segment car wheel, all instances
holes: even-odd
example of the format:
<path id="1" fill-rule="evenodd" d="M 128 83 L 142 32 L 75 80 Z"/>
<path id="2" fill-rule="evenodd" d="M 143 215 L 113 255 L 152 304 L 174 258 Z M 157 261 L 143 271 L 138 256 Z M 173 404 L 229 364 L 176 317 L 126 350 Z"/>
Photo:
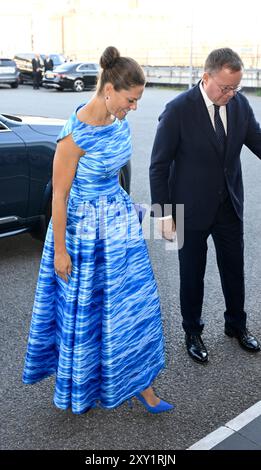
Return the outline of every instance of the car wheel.
<path id="1" fill-rule="evenodd" d="M 73 87 L 74 91 L 78 92 L 82 92 L 84 89 L 84 82 L 80 79 L 76 79 L 74 82 Z"/>
<path id="2" fill-rule="evenodd" d="M 11 83 L 11 88 L 18 88 L 19 83 L 18 82 L 18 81 L 14 83 Z"/>

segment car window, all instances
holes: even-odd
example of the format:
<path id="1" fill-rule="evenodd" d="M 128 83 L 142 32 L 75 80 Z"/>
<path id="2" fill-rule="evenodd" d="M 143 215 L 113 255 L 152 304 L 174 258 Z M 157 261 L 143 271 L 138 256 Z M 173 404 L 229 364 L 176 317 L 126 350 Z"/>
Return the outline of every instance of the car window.
<path id="1" fill-rule="evenodd" d="M 50 54 L 49 58 L 50 57 L 53 60 L 54 66 L 57 66 L 64 63 L 65 61 L 65 57 L 60 54 Z"/>
<path id="2" fill-rule="evenodd" d="M 78 71 L 95 71 L 95 73 L 98 69 L 96 65 L 97 64 L 88 63 L 84 63 L 80 65 L 77 68 Z"/>
<path id="3" fill-rule="evenodd" d="M 13 60 L 9 59 L 0 59 L 0 66 L 7 66 L 16 67 L 16 63 Z"/>
<path id="4" fill-rule="evenodd" d="M 77 68 L 78 71 L 89 71 L 90 69 L 89 64 L 81 64 L 83 65 L 79 65 Z"/>
<path id="5" fill-rule="evenodd" d="M 0 132 L 3 131 L 9 131 L 8 127 L 1 121 L 0 122 Z"/>

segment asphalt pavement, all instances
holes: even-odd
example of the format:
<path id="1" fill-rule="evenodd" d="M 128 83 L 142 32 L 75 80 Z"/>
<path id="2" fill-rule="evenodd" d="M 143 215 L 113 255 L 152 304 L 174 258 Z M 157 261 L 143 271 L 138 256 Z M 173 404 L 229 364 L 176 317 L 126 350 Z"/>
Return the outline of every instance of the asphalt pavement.
<path id="1" fill-rule="evenodd" d="M 224 425 L 220 427 L 189 447 L 189 450 L 220 450 L 224 451 L 231 450 L 242 450 L 246 451 L 261 450 L 261 400 Z"/>
<path id="2" fill-rule="evenodd" d="M 242 449 L 249 443 L 248 449 L 260 449 L 261 353 L 250 354 L 240 348 L 237 341 L 224 335 L 224 304 L 212 241 L 209 241 L 208 260 L 206 275 L 203 314 L 206 323 L 203 338 L 209 352 L 209 364 L 205 366 L 194 363 L 187 355 L 184 343 L 179 304 L 179 282 L 177 252 L 171 250 L 168 243 L 146 235 L 148 247 L 160 295 L 165 337 L 166 367 L 155 382 L 155 389 L 161 397 L 176 404 L 175 411 L 157 416 L 149 415 L 135 399 L 133 410 L 125 404 L 111 411 L 97 409 L 83 415 L 74 415 L 69 411 L 60 411 L 52 404 L 54 376 L 32 386 L 23 385 L 21 380 L 23 364 L 40 259 L 43 245 L 26 234 L 10 238 L 0 239 L 0 292 L 1 336 L 0 404 L 1 420 L 0 449 L 9 450 L 40 449 L 45 450 L 85 450 L 183 450 L 212 445 L 211 449 Z M 249 329 L 261 339 L 261 318 L 260 314 L 261 298 L 260 282 L 261 274 L 261 246 L 260 242 L 261 220 L 261 162 L 245 147 L 242 152 L 242 161 L 245 191 L 245 251 L 246 307 Z M 132 177 L 131 195 L 136 202 L 149 203 L 148 165 L 158 117 L 165 104 L 179 92 L 171 89 L 147 88 L 137 110 L 129 116 L 133 140 Z M 89 99 L 91 93 L 59 92 L 22 86 L 15 90 L 0 88 L 0 112 L 67 118 L 77 105 Z M 261 97 L 248 96 L 257 117 L 261 122 Z M 244 417 L 240 424 L 232 422 L 252 408 L 253 413 Z M 219 442 L 217 436 L 224 437 Z"/>

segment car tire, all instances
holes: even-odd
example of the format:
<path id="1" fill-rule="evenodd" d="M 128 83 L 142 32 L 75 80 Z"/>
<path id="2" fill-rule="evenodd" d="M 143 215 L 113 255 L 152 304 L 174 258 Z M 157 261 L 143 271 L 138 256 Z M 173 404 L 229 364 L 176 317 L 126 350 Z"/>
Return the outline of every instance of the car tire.
<path id="1" fill-rule="evenodd" d="M 14 83 L 11 83 L 11 88 L 16 89 L 14 88 L 18 88 L 19 82 L 18 81 Z"/>
<path id="2" fill-rule="evenodd" d="M 76 79 L 73 84 L 73 87 L 74 91 L 78 92 L 82 92 L 84 89 L 84 84 L 83 80 L 80 79 Z"/>

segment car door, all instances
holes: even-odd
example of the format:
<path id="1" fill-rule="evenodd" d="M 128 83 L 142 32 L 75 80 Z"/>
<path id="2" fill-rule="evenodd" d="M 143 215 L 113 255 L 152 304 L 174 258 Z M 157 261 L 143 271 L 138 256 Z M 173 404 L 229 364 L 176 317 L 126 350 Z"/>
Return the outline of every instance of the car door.
<path id="1" fill-rule="evenodd" d="M 6 120 L 0 116 L 0 227 L 7 222 L 16 223 L 16 218 L 25 218 L 27 215 L 27 211 L 29 192 L 29 167 L 25 143 L 15 132 L 15 125 L 13 128 L 9 120 Z M 6 221 L 7 217 L 11 219 Z"/>
<path id="2" fill-rule="evenodd" d="M 82 78 L 84 82 L 85 87 L 87 88 L 92 87 L 95 85 L 96 85 L 97 75 L 97 69 L 95 69 L 93 64 L 89 63 L 82 63 L 77 69 L 77 71 L 81 72 Z"/>

